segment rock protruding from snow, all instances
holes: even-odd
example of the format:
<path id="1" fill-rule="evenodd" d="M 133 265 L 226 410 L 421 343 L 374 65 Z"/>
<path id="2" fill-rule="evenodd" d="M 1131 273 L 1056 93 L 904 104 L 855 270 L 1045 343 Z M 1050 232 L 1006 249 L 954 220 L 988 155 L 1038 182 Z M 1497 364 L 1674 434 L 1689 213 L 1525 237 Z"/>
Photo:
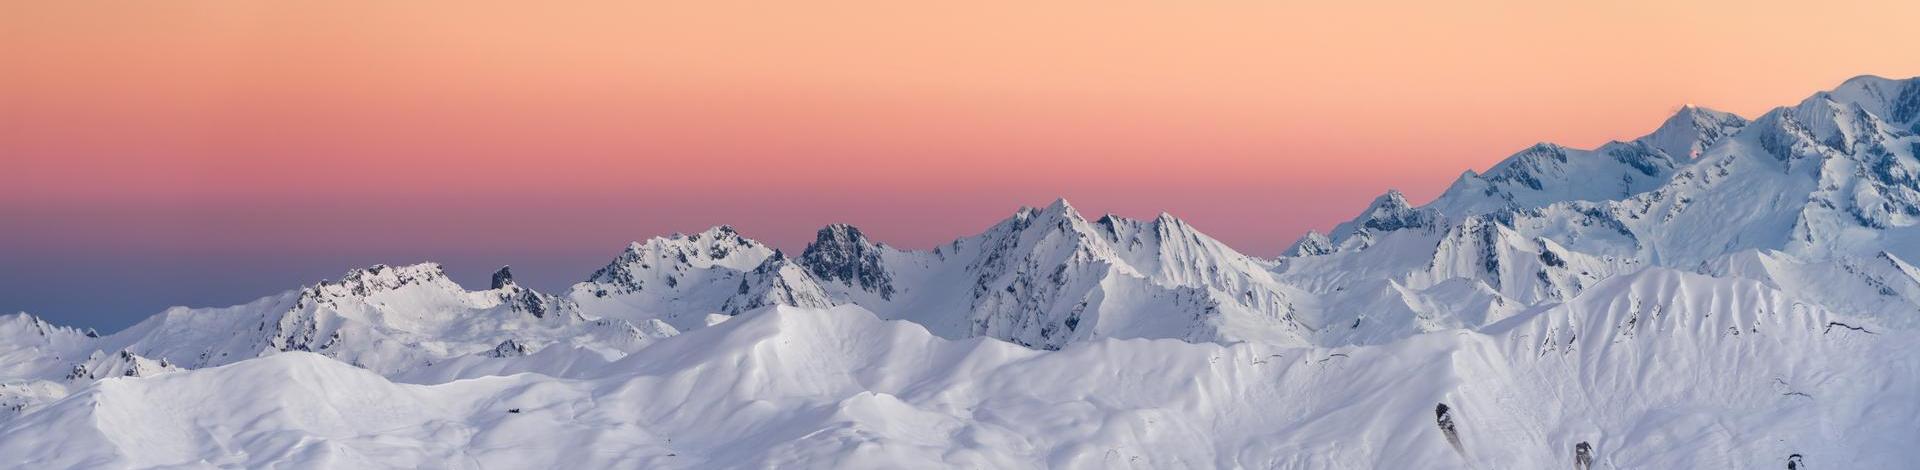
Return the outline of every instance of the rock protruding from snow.
<path id="1" fill-rule="evenodd" d="M 1334 252 L 1335 248 L 1330 238 L 1320 232 L 1310 230 L 1295 242 L 1284 252 L 1284 256 L 1292 257 L 1325 255 Z"/>
<path id="2" fill-rule="evenodd" d="M 72 381 L 84 383 L 111 377 L 146 377 L 161 373 L 180 370 L 165 359 L 156 360 L 144 357 L 125 350 L 110 354 L 97 351 L 85 361 L 75 364 L 66 379 Z"/>
<path id="3" fill-rule="evenodd" d="M 830 306 L 834 304 L 811 274 L 766 245 L 746 237 L 725 225 L 692 235 L 679 234 L 633 243 L 609 264 L 592 275 L 588 281 L 574 286 L 569 296 L 588 315 L 638 322 L 659 319 L 682 331 L 703 327 L 707 314 L 732 314 L 768 305 Z"/>
<path id="4" fill-rule="evenodd" d="M 1504 298 L 1527 305 L 1567 298 L 1599 279 L 1653 265 L 1689 269 L 1745 250 L 1779 251 L 1793 260 L 1762 263 L 1772 267 L 1737 270 L 1757 276 L 1795 279 L 1782 287 L 1851 310 L 1909 311 L 1868 301 L 1889 295 L 1827 295 L 1831 292 L 1873 292 L 1880 285 L 1898 286 L 1897 277 L 1878 273 L 1870 279 L 1829 262 L 1868 259 L 1883 253 L 1899 260 L 1920 254 L 1920 140 L 1906 124 L 1914 117 L 1901 112 L 1917 80 L 1889 80 L 1865 76 L 1748 122 L 1736 116 L 1696 107 L 1684 108 L 1654 133 L 1635 141 L 1610 143 L 1592 151 L 1542 144 L 1515 155 L 1482 175 L 1470 171 L 1431 204 L 1406 210 L 1390 197 L 1375 201 L 1361 216 L 1341 226 L 1355 236 L 1334 236 L 1334 254 L 1288 258 L 1281 266 L 1288 281 L 1341 301 L 1362 299 L 1352 289 L 1389 290 L 1381 280 L 1420 292 L 1457 279 L 1484 284 Z M 1438 230 L 1367 231 L 1368 223 L 1412 211 L 1442 214 Z M 1822 287 L 1825 282 L 1787 271 L 1839 271 L 1826 279 L 1841 285 Z M 1467 232 L 1507 240 L 1502 243 L 1478 243 Z M 1858 267 L 1876 264 L 1845 261 L 1841 264 Z M 1427 260 L 1423 267 L 1406 260 Z M 1502 244 L 1512 249 L 1485 250 Z"/>
<path id="5" fill-rule="evenodd" d="M 1391 190 L 1374 200 L 1356 221 L 1357 225 L 1356 229 L 1362 229 L 1374 232 L 1384 232 L 1427 227 L 1438 221 L 1437 214 L 1417 210 L 1408 202 L 1403 193 L 1397 190 Z M 1336 234 L 1342 232 L 1336 228 Z"/>
<path id="6" fill-rule="evenodd" d="M 729 226 L 721 225 L 694 235 L 677 234 L 633 243 L 613 261 L 593 274 L 586 283 L 594 287 L 595 296 L 648 291 L 672 291 L 681 288 L 682 283 L 694 285 L 716 270 L 738 272 L 749 271 L 773 253 L 770 247 L 742 236 Z"/>
<path id="7" fill-rule="evenodd" d="M 314 352 L 387 375 L 438 361 L 488 350 L 509 339 L 563 342 L 610 351 L 631 351 L 660 337 L 624 321 L 585 318 L 572 303 L 510 282 L 497 289 L 469 291 L 449 280 L 439 266 L 430 263 L 399 267 L 382 265 L 353 270 L 341 278 L 237 306 L 201 309 L 174 308 L 112 335 L 87 340 L 88 350 L 121 351 L 173 365 L 192 368 L 210 367 L 290 351 Z M 87 366 L 89 376 L 99 376 L 99 367 Z"/>
<path id="8" fill-rule="evenodd" d="M 836 304 L 808 272 L 796 265 L 777 249 L 759 265 L 742 275 L 734 296 L 728 298 L 720 308 L 721 312 L 731 315 L 736 315 L 748 311 L 773 306 L 789 306 L 811 308 L 827 308 Z"/>
<path id="9" fill-rule="evenodd" d="M 1902 127 L 1910 133 L 1920 133 L 1920 79 L 1911 78 L 1900 80 L 1868 75 L 1863 75 L 1847 80 L 1829 94 L 1833 99 L 1858 106 L 1864 110 Z"/>
<path id="10" fill-rule="evenodd" d="M 504 341 L 491 350 L 487 352 L 487 357 L 499 358 L 522 357 L 531 353 L 530 347 L 513 339 L 509 339 Z"/>
<path id="11" fill-rule="evenodd" d="M 503 266 L 496 271 L 491 275 L 490 289 L 501 289 L 513 284 L 513 276 L 509 266 Z"/>
<path id="12" fill-rule="evenodd" d="M 828 282 L 836 282 L 877 295 L 883 300 L 891 300 L 895 292 L 892 278 L 885 264 L 882 247 L 870 241 L 854 226 L 843 224 L 833 224 L 819 230 L 814 242 L 808 245 L 798 261 L 806 266 L 816 278 Z"/>

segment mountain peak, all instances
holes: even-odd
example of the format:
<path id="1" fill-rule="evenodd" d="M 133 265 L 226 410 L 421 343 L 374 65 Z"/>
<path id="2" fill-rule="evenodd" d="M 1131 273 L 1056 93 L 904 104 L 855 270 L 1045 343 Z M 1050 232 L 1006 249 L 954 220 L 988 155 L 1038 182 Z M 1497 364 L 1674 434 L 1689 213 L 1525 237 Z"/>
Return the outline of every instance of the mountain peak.
<path id="1" fill-rule="evenodd" d="M 1409 210 L 1411 206 L 1402 192 L 1396 189 L 1390 189 L 1381 195 L 1376 197 L 1369 205 L 1369 211 L 1377 213 L 1381 211 L 1394 212 Z"/>
<path id="2" fill-rule="evenodd" d="M 817 231 L 815 244 L 826 243 L 864 243 L 868 240 L 859 229 L 853 225 L 840 223 L 826 225 Z"/>
<path id="3" fill-rule="evenodd" d="M 1390 189 L 1383 194 L 1375 198 L 1362 213 L 1352 220 L 1342 223 L 1335 227 L 1330 238 L 1331 242 L 1342 242 L 1363 231 L 1378 232 L 1389 232 L 1403 229 L 1428 227 L 1440 219 L 1440 213 L 1432 208 L 1416 209 L 1409 202 L 1403 193 L 1396 189 Z"/>
<path id="4" fill-rule="evenodd" d="M 1669 157 L 1682 161 L 1690 161 L 1698 158 L 1700 154 L 1723 138 L 1734 133 L 1748 124 L 1746 119 L 1734 114 L 1688 104 L 1682 107 L 1666 120 L 1654 131 L 1636 140 L 1666 153 Z"/>
<path id="5" fill-rule="evenodd" d="M 1564 168 L 1568 162 L 1568 148 L 1549 142 L 1539 142 L 1507 158 L 1488 170 L 1486 177 L 1489 182 L 1519 184 L 1536 191 L 1545 189 L 1545 183 L 1540 179 L 1546 174 L 1554 173 L 1552 169 Z"/>
<path id="6" fill-rule="evenodd" d="M 815 241 L 809 244 L 798 260 L 812 275 L 824 281 L 836 281 L 874 293 L 885 299 L 890 299 L 894 292 L 891 277 L 886 268 L 880 246 L 871 242 L 855 226 L 844 224 L 833 224 L 822 228 L 818 233 Z"/>
<path id="7" fill-rule="evenodd" d="M 1335 228 L 1333 238 L 1341 241 L 1363 229 L 1376 232 L 1387 232 L 1410 228 L 1426 227 L 1438 220 L 1439 214 L 1430 209 L 1415 209 L 1400 190 L 1390 189 L 1383 194 L 1375 198 L 1358 217 Z"/>
<path id="8" fill-rule="evenodd" d="M 449 279 L 440 264 L 427 262 L 411 265 L 395 267 L 383 264 L 376 264 L 366 268 L 351 269 L 337 281 L 324 280 L 304 290 L 303 297 L 310 299 L 364 297 L 380 293 L 394 291 L 404 287 L 420 285 L 437 285 L 448 290 L 463 290 Z"/>
<path id="9" fill-rule="evenodd" d="M 691 239 L 695 241 L 709 241 L 738 240 L 743 238 L 731 225 L 721 224 L 710 228 L 692 236 Z"/>
<path id="10" fill-rule="evenodd" d="M 1886 110 L 1892 103 L 1853 92 L 1850 97 L 1843 91 L 1820 91 L 1791 107 L 1777 108 L 1761 118 L 1767 122 L 1768 132 L 1777 137 L 1804 133 L 1807 143 L 1845 152 L 1856 145 L 1884 139 L 1897 138 L 1896 134 L 1910 131 L 1888 120 Z M 1799 153 L 1782 145 L 1792 139 L 1773 138 L 1770 150 L 1783 158 Z"/>
<path id="11" fill-rule="evenodd" d="M 1030 206 L 1024 206 L 1010 218 L 999 226 L 1018 230 L 1022 230 L 1035 224 L 1051 226 L 1057 226 L 1064 229 L 1087 224 L 1083 216 L 1064 198 L 1058 198 L 1046 207 L 1037 209 Z"/>
<path id="12" fill-rule="evenodd" d="M 731 254 L 742 250 L 758 252 L 766 251 L 761 244 L 740 234 L 729 225 L 718 225 L 701 232 L 691 235 L 676 233 L 669 237 L 657 237 L 649 239 L 645 242 L 636 242 L 629 245 L 628 253 L 638 254 L 650 251 L 674 251 L 687 255 L 698 255 L 716 260 L 726 258 Z"/>
<path id="13" fill-rule="evenodd" d="M 1832 90 L 1819 94 L 1836 101 L 1854 105 L 1890 123 L 1899 125 L 1911 132 L 1920 132 L 1920 77 L 1905 79 L 1893 79 L 1872 75 L 1861 75 L 1849 79 Z"/>
<path id="14" fill-rule="evenodd" d="M 1828 92 L 1836 95 L 1847 96 L 1865 93 L 1885 96 L 1889 92 L 1898 93 L 1901 87 L 1905 86 L 1911 79 L 1906 80 L 1890 78 L 1872 74 L 1864 74 L 1852 77 L 1845 80 Z"/>
<path id="15" fill-rule="evenodd" d="M 407 265 L 397 267 L 384 264 L 376 264 L 366 268 L 352 269 L 342 276 L 341 282 L 368 282 L 392 280 L 403 283 L 411 279 L 428 280 L 447 277 L 444 270 L 438 263 L 427 262 Z"/>
<path id="16" fill-rule="evenodd" d="M 722 267 L 736 271 L 747 271 L 760 264 L 774 251 L 765 245 L 741 235 L 728 225 L 719 225 L 694 235 L 678 233 L 667 237 L 655 237 L 642 242 L 633 242 L 616 258 L 588 278 L 588 283 L 608 283 L 620 286 L 624 290 L 639 290 L 648 278 L 670 287 L 677 284 L 686 270 Z"/>
<path id="17" fill-rule="evenodd" d="M 1040 211 L 1043 214 L 1048 214 L 1065 215 L 1070 214 L 1077 217 L 1079 215 L 1076 209 L 1063 197 L 1054 199 L 1050 204 Z"/>
<path id="18" fill-rule="evenodd" d="M 1330 254 L 1335 250 L 1330 238 L 1316 230 L 1310 230 L 1291 245 L 1282 255 L 1289 257 L 1312 256 Z"/>
<path id="19" fill-rule="evenodd" d="M 497 290 L 514 284 L 513 276 L 510 270 L 510 266 L 503 266 L 492 274 L 490 285 L 491 289 Z"/>

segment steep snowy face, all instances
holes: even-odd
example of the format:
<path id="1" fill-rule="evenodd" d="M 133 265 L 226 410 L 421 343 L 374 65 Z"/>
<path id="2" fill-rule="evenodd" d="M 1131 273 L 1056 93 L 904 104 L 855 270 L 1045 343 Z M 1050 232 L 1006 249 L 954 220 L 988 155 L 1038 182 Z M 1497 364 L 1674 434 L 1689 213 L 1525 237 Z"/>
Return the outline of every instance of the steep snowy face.
<path id="1" fill-rule="evenodd" d="M 751 307 L 777 305 L 815 307 L 849 303 L 861 305 L 887 318 L 906 319 L 925 325 L 937 335 L 953 338 L 987 336 L 1039 348 L 1057 348 L 1074 341 L 1110 337 L 1178 338 L 1199 341 L 1254 339 L 1294 340 L 1287 288 L 1273 279 L 1268 262 L 1240 254 L 1169 214 L 1144 222 L 1109 215 L 1091 222 L 1063 199 L 1043 208 L 1024 208 L 979 235 L 963 238 L 929 251 L 900 250 L 872 241 L 851 225 L 825 226 L 802 255 L 789 261 L 778 256 L 755 271 L 779 276 L 746 276 L 737 281 L 730 306 Z"/>
<path id="2" fill-rule="evenodd" d="M 1565 201 L 1600 201 L 1615 200 L 1655 188 L 1667 181 L 1676 168 L 1687 161 L 1685 157 L 1675 157 L 1645 140 L 1628 142 L 1611 142 L 1593 150 L 1576 149 L 1543 143 L 1516 154 L 1480 175 L 1469 172 L 1456 181 L 1450 188 L 1426 208 L 1455 219 L 1506 210 L 1527 210 Z"/>
<path id="3" fill-rule="evenodd" d="M 1093 336 L 1098 299 L 1095 294 L 1102 279 L 1128 267 L 1116 266 L 1117 254 L 1094 233 L 1094 227 L 1063 199 L 1043 209 L 1025 208 L 981 235 L 953 243 L 955 253 L 966 253 L 961 270 L 971 287 L 966 296 L 970 334 L 999 338 L 1032 347 L 1057 348 L 1070 341 Z"/>
<path id="4" fill-rule="evenodd" d="M 1746 119 L 1730 113 L 1688 105 L 1664 122 L 1655 131 L 1637 140 L 1679 162 L 1689 162 L 1697 159 L 1708 149 L 1724 138 L 1730 136 L 1749 123 Z"/>
<path id="5" fill-rule="evenodd" d="M 1308 307 L 1307 324 L 1314 325 L 1313 344 L 1327 345 L 1384 343 L 1426 332 L 1462 328 L 1476 328 L 1534 306 L 1564 301 L 1603 278 L 1641 268 L 1642 264 L 1636 258 L 1585 253 L 1538 234 L 1547 230 L 1522 231 L 1509 224 L 1526 213 L 1508 211 L 1467 217 L 1456 223 L 1435 227 L 1443 231 L 1402 231 L 1379 234 L 1373 245 L 1316 256 L 1283 258 L 1275 270 L 1278 281 L 1312 292 L 1312 305 Z M 1575 225 L 1594 222 L 1578 218 Z"/>
<path id="6" fill-rule="evenodd" d="M 26 313 L 0 315 L 0 423 L 68 395 L 75 384 L 90 381 L 97 374 L 104 376 L 118 376 L 132 371 L 133 375 L 140 376 L 153 372 L 159 365 L 147 361 L 145 368 L 125 367 L 126 362 L 108 364 L 100 351 L 90 346 L 98 339 L 93 331 L 57 326 Z"/>
<path id="7" fill-rule="evenodd" d="M 1511 157 L 1484 176 L 1470 172 L 1432 204 L 1413 208 L 1399 191 L 1380 196 L 1353 220 L 1336 227 L 1332 238 L 1322 243 L 1310 232 L 1273 269 L 1279 282 L 1313 292 L 1305 323 L 1312 326 L 1314 344 L 1371 344 L 1395 340 L 1412 334 L 1454 328 L 1471 328 L 1506 317 L 1531 305 L 1565 300 L 1593 282 L 1637 266 L 1637 260 L 1608 253 L 1589 255 L 1552 237 L 1552 227 L 1520 231 L 1514 224 L 1544 211 L 1594 212 L 1589 202 L 1563 208 L 1545 200 L 1580 200 L 1580 196 L 1615 197 L 1640 189 L 1634 181 L 1659 181 L 1672 173 L 1674 166 L 1664 154 L 1639 143 L 1611 143 L 1594 152 L 1543 144 Z M 1642 176 L 1646 180 L 1618 179 L 1603 188 L 1578 180 L 1590 173 Z M 1607 218 L 1552 219 L 1591 232 L 1590 225 L 1607 225 Z M 1612 240 L 1601 234 L 1580 240 Z"/>
<path id="8" fill-rule="evenodd" d="M 659 319 L 680 330 L 702 327 L 710 314 L 733 315 L 745 310 L 773 304 L 825 307 L 833 304 L 812 276 L 766 245 L 743 236 L 724 224 L 694 235 L 677 234 L 634 243 L 585 282 L 575 285 L 568 295 L 587 315 L 641 322 Z"/>
<path id="9" fill-rule="evenodd" d="M 1858 106 L 1864 110 L 1903 128 L 1909 132 L 1920 133 L 1920 79 L 1910 79 L 1898 80 L 1868 75 L 1853 78 L 1843 83 L 1829 94 L 1833 100 Z"/>
<path id="10" fill-rule="evenodd" d="M 1344 245 L 1355 239 L 1363 240 L 1358 244 L 1364 247 L 1373 234 L 1411 229 L 1430 228 L 1442 222 L 1443 215 L 1436 211 L 1415 209 L 1399 190 L 1391 190 L 1373 200 L 1360 215 L 1351 221 L 1336 226 L 1332 232 L 1331 237 L 1333 242 Z"/>
<path id="11" fill-rule="evenodd" d="M 1472 217 L 1451 228 L 1438 244 L 1426 270 L 1408 278 L 1411 286 L 1426 287 L 1454 279 L 1465 279 L 1485 284 L 1503 297 L 1528 305 L 1566 300 L 1596 281 L 1633 268 L 1632 262 L 1618 263 L 1568 249 L 1549 239 L 1528 237 L 1499 222 L 1495 217 Z"/>
<path id="12" fill-rule="evenodd" d="M 1512 225 L 1525 231 L 1534 230 L 1579 250 L 1594 253 L 1629 253 L 1650 262 L 1671 266 L 1686 266 L 1742 249 L 1778 249 L 1813 258 L 1836 255 L 1867 256 L 1887 250 L 1903 257 L 1913 256 L 1911 227 L 1920 211 L 1920 193 L 1915 192 L 1915 137 L 1856 104 L 1834 100 L 1832 93 L 1820 93 L 1794 107 L 1775 109 L 1707 150 L 1697 161 L 1679 170 L 1660 188 L 1598 205 L 1561 203 L 1515 219 Z M 1603 237 L 1581 237 L 1594 231 L 1570 227 L 1578 218 L 1602 223 L 1586 224 Z M 1601 240 L 1631 240 L 1631 245 Z M 1610 231 L 1622 232 L 1620 238 L 1605 234 Z"/>
<path id="13" fill-rule="evenodd" d="M 1326 249 L 1314 248 L 1322 254 L 1348 250 L 1364 250 L 1380 242 L 1382 238 L 1393 234 L 1410 233 L 1431 234 L 1444 228 L 1446 223 L 1445 216 L 1438 209 L 1413 207 L 1399 190 L 1391 190 L 1377 197 L 1357 216 L 1352 220 L 1336 225 L 1327 237 Z M 1313 247 L 1321 242 L 1311 239 L 1317 233 L 1309 233 L 1293 245 Z"/>
<path id="14" fill-rule="evenodd" d="M 684 283 L 695 285 L 708 276 L 751 270 L 772 254 L 772 249 L 758 242 L 741 236 L 729 226 L 722 225 L 694 235 L 676 234 L 633 243 L 608 265 L 593 273 L 586 283 L 575 288 L 590 287 L 596 296 L 677 289 Z"/>
<path id="15" fill-rule="evenodd" d="M 571 297 L 587 315 L 634 320 L 659 319 L 682 331 L 703 327 L 711 314 L 731 315 L 766 306 L 826 307 L 857 302 L 890 318 L 912 319 L 947 337 L 989 336 L 1037 348 L 1057 348 L 1074 341 L 1107 337 L 1168 337 L 1199 341 L 1262 339 L 1298 342 L 1287 287 L 1273 280 L 1270 263 L 1240 254 L 1168 214 L 1146 222 L 1110 216 L 1090 222 L 1063 199 L 1045 208 L 1024 208 L 985 232 L 926 252 L 898 250 L 870 240 L 854 226 L 827 225 L 799 257 L 791 259 L 722 227 L 699 235 L 655 239 L 632 247 L 586 282 L 573 287 Z"/>
<path id="16" fill-rule="evenodd" d="M 1835 249 L 1842 253 L 1868 254 L 1849 239 L 1896 237 L 1913 225 L 1920 212 L 1920 185 L 1915 185 L 1920 169 L 1915 157 L 1920 142 L 1911 131 L 1890 124 L 1858 103 L 1835 101 L 1834 95 L 1822 93 L 1794 108 L 1779 110 L 1768 116 L 1769 132 L 1760 136 L 1764 149 L 1786 162 L 1789 168 L 1802 167 L 1817 184 L 1795 223 L 1792 251 L 1803 253 Z M 1891 243 L 1903 255 L 1917 254 L 1901 243 Z"/>
<path id="17" fill-rule="evenodd" d="M 17 412 L 39 395 L 31 384 L 35 380 L 53 380 L 69 373 L 72 368 L 90 359 L 89 355 L 97 351 L 90 346 L 97 341 L 97 335 L 91 331 L 58 326 L 26 313 L 0 315 L 0 419 L 10 410 Z"/>
<path id="18" fill-rule="evenodd" d="M 1690 164 L 1710 148 L 1749 125 L 1744 118 L 1728 113 L 1687 105 L 1650 134 L 1630 142 L 1611 142 L 1591 150 L 1571 148 L 1544 142 L 1510 156 L 1481 174 L 1468 170 L 1431 203 L 1414 209 L 1397 190 L 1381 196 L 1356 218 L 1336 227 L 1331 235 L 1332 251 L 1348 247 L 1363 248 L 1382 232 L 1441 225 L 1477 215 L 1516 210 L 1532 210 L 1560 202 L 1583 201 L 1600 202 L 1618 200 L 1658 188 L 1667 183 L 1677 170 Z M 1295 246 L 1316 248 L 1315 240 L 1301 239 Z M 1314 252 L 1288 251 L 1289 256 L 1323 254 Z"/>
<path id="19" fill-rule="evenodd" d="M 1263 273 L 1271 267 L 1271 263 L 1242 254 L 1196 229 L 1181 219 L 1164 212 L 1151 221 L 1138 221 L 1111 215 L 1103 217 L 1094 223 L 1096 232 L 1118 257 L 1135 271 L 1161 284 L 1207 287 L 1228 291 L 1236 290 L 1260 277 L 1251 273 Z"/>
<path id="20" fill-rule="evenodd" d="M 1565 169 L 1571 161 L 1568 154 L 1569 149 L 1551 143 L 1541 143 L 1515 154 L 1489 170 L 1483 177 L 1488 182 L 1500 185 L 1524 187 L 1535 190 L 1545 189 L 1548 178 L 1563 180 L 1567 175 Z"/>
<path id="21" fill-rule="evenodd" d="M 1544 144 L 1515 155 L 1480 176 L 1470 172 L 1434 202 L 1418 208 L 1406 208 L 1399 198 L 1382 197 L 1360 216 L 1337 229 L 1331 253 L 1298 252 L 1283 260 L 1279 269 L 1287 281 L 1325 295 L 1357 288 L 1382 292 L 1368 298 L 1399 297 L 1395 292 L 1423 290 L 1458 278 L 1482 284 L 1505 299 L 1528 305 L 1565 299 L 1596 280 L 1651 265 L 1687 268 L 1742 250 L 1781 250 L 1812 263 L 1834 258 L 1868 258 L 1884 251 L 1899 259 L 1920 256 L 1920 232 L 1910 229 L 1920 218 L 1920 162 L 1914 158 L 1920 142 L 1903 124 L 1913 116 L 1887 117 L 1906 108 L 1913 82 L 1862 78 L 1747 122 L 1731 115 L 1688 106 L 1647 137 L 1585 151 Z M 1394 227 L 1399 214 L 1437 214 L 1427 230 L 1372 230 L 1369 226 Z M 1424 267 L 1406 260 L 1426 260 Z"/>
<path id="22" fill-rule="evenodd" d="M 1808 261 L 1783 252 L 1746 250 L 1703 262 L 1693 271 L 1715 277 L 1751 279 L 1794 294 L 1831 310 L 1894 328 L 1909 329 L 1920 325 L 1920 270 L 1888 252 L 1862 258 L 1844 256 L 1818 261 Z"/>
<path id="23" fill-rule="evenodd" d="M 1283 252 L 1283 256 L 1289 257 L 1312 256 L 1329 254 L 1335 251 L 1335 247 L 1329 237 L 1315 230 L 1311 230 L 1297 240 Z"/>
<path id="24" fill-rule="evenodd" d="M 1091 223 L 1063 199 L 1044 209 L 1025 209 L 981 235 L 952 243 L 949 258 L 964 263 L 961 272 L 971 283 L 970 302 L 971 334 L 1000 338 L 1034 347 L 1057 348 L 1074 341 L 1108 337 L 1177 338 L 1196 341 L 1256 339 L 1297 343 L 1301 341 L 1288 288 L 1271 278 L 1270 264 L 1236 252 L 1180 220 L 1164 214 L 1151 221 L 1137 221 L 1109 215 Z"/>
<path id="25" fill-rule="evenodd" d="M 824 308 L 834 306 L 834 302 L 807 270 L 796 265 L 777 250 L 752 270 L 743 275 L 736 289 L 735 295 L 727 299 L 720 310 L 723 314 L 734 315 L 768 306 L 789 306 L 813 308 Z"/>

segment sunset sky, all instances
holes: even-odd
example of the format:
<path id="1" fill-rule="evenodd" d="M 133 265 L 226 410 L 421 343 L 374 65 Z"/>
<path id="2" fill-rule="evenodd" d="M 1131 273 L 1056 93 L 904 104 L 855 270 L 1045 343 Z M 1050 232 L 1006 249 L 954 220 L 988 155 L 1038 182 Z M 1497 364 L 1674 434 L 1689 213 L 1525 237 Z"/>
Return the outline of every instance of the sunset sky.
<path id="1" fill-rule="evenodd" d="M 1571 2 L 1031 1 L 1005 2 L 299 1 L 0 1 L 0 312 L 28 311 L 62 323 L 116 329 L 170 305 L 229 305 L 330 277 L 356 266 L 440 261 L 469 286 L 482 285 L 490 269 L 508 263 L 535 287 L 554 290 L 583 279 L 632 240 L 724 223 L 782 248 L 799 250 L 821 224 L 847 221 L 888 243 L 920 249 L 979 231 L 1020 207 L 1066 197 L 1084 212 L 1146 217 L 1168 211 L 1251 255 L 1273 256 L 1308 228 L 1326 229 L 1390 187 L 1425 202 L 1465 169 L 1481 169 L 1539 140 L 1584 147 L 1643 134 L 1689 102 L 1751 117 L 1861 74 L 1920 76 L 1913 34 L 1920 2 Z"/>

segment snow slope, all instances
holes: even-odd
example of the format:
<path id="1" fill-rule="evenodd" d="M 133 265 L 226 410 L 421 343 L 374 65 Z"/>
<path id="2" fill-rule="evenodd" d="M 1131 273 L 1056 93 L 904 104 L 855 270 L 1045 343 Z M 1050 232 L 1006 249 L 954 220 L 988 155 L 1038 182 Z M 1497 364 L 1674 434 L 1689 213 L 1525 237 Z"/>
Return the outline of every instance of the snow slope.
<path id="1" fill-rule="evenodd" d="M 104 336 L 51 325 L 23 313 L 0 318 L 0 410 L 0 416 L 22 412 L 103 378 L 152 375 L 179 369 L 217 366 L 290 351 L 307 351 L 380 373 L 394 376 L 442 362 L 499 356 L 496 350 L 509 343 L 528 350 L 551 348 L 611 360 L 678 331 L 658 322 L 634 324 L 623 321 L 585 318 L 568 302 L 518 286 L 504 267 L 489 290 L 469 291 L 452 282 L 438 266 L 430 263 L 400 267 L 378 266 L 350 271 L 338 281 L 327 281 L 241 305 L 222 308 L 172 308 L 115 334 Z"/>
<path id="2" fill-rule="evenodd" d="M 903 465 L 1012 468 L 1210 467 L 1307 468 L 1555 468 L 1571 462 L 1575 444 L 1589 442 L 1602 468 L 1778 468 L 1794 453 L 1808 462 L 1849 468 L 1901 468 L 1907 461 L 1900 452 L 1918 437 L 1920 361 L 1871 359 L 1916 357 L 1909 331 L 1853 331 L 1846 320 L 1753 281 L 1711 278 L 1657 268 L 1608 280 L 1567 304 L 1515 317 L 1486 329 L 1417 336 L 1386 346 L 1333 349 L 1187 343 L 1169 340 L 1102 340 L 1041 352 L 994 340 L 944 340 L 911 323 L 881 320 L 856 306 L 819 310 L 777 307 L 669 339 L 601 368 L 554 376 L 519 374 L 426 386 L 395 384 L 367 371 L 308 353 L 287 353 L 215 368 L 136 379 L 111 379 L 0 428 L 0 455 L 33 467 L 260 466 L 291 461 L 316 468 L 435 465 L 472 468 L 566 461 L 589 467 L 709 468 L 794 466 L 868 468 Z M 1461 448 L 1454 450 L 1436 420 L 1435 409 L 1449 406 Z"/>

